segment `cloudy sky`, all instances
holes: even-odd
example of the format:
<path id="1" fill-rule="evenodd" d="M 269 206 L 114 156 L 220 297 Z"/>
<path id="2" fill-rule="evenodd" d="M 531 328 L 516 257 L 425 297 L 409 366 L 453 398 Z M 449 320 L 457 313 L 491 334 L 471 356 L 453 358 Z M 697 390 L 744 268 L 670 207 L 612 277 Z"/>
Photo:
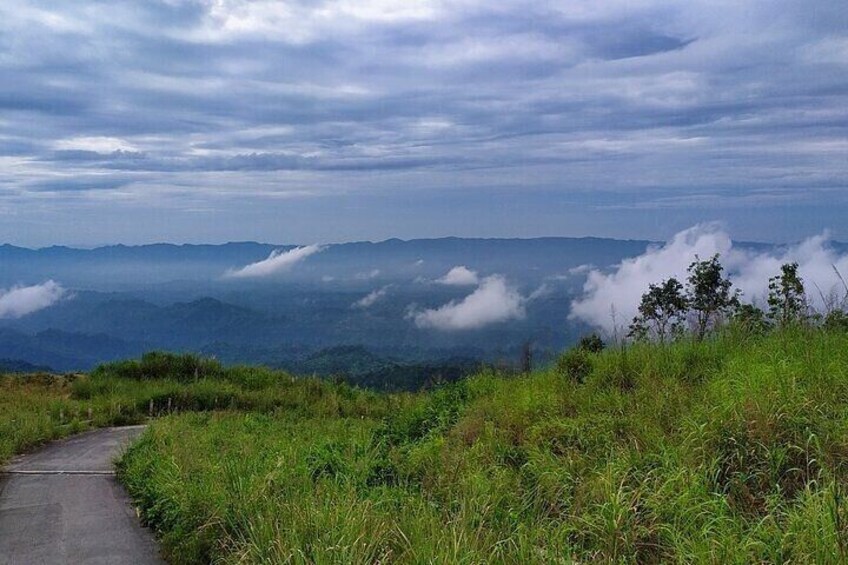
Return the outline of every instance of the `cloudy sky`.
<path id="1" fill-rule="evenodd" d="M 0 7 L 0 241 L 26 245 L 247 240 L 311 243 L 392 237 L 586 235 L 664 239 L 698 221 L 723 220 L 737 238 L 788 242 L 829 228 L 837 239 L 848 239 L 848 6 L 845 0 L 561 0 L 557 1 L 475 0 L 122 0 L 4 1 Z"/>

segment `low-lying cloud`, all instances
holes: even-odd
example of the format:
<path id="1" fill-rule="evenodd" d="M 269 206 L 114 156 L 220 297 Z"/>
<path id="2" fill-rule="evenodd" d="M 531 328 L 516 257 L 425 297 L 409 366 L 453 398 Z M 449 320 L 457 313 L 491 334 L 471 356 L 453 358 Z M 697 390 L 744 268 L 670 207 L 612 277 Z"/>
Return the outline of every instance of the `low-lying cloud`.
<path id="1" fill-rule="evenodd" d="M 570 317 L 587 323 L 610 333 L 627 326 L 635 315 L 642 295 L 651 283 L 656 283 L 673 276 L 682 281 L 687 275 L 687 267 L 698 257 L 706 259 L 717 253 L 735 287 L 741 290 L 746 301 L 764 305 L 768 292 L 768 279 L 779 274 L 781 264 L 792 262 L 799 263 L 799 274 L 804 280 L 809 300 L 814 307 L 823 308 L 831 296 L 846 292 L 839 275 L 848 276 L 848 255 L 840 255 L 830 246 L 827 234 L 810 238 L 797 245 L 765 251 L 754 251 L 734 245 L 729 234 L 717 224 L 701 224 L 680 232 L 664 245 L 649 247 L 643 255 L 622 261 L 611 273 L 592 268 L 588 273 L 583 296 L 572 302 Z"/>
<path id="2" fill-rule="evenodd" d="M 390 286 L 385 286 L 379 289 L 376 289 L 361 299 L 355 302 L 351 307 L 365 309 L 369 308 L 387 295 Z"/>
<path id="3" fill-rule="evenodd" d="M 354 277 L 355 280 L 368 280 L 373 279 L 379 277 L 381 273 L 380 269 L 375 268 L 368 272 L 363 272 L 357 273 Z"/>
<path id="4" fill-rule="evenodd" d="M 5 290 L 0 290 L 0 319 L 9 318 L 19 318 L 51 306 L 61 300 L 66 294 L 66 290 L 59 284 L 49 279 L 44 284 L 29 286 L 18 286 Z"/>
<path id="5" fill-rule="evenodd" d="M 482 280 L 479 287 L 472 293 L 460 301 L 454 300 L 438 308 L 411 313 L 410 315 L 419 328 L 430 328 L 442 330 L 464 330 L 477 329 L 492 324 L 525 317 L 525 300 L 518 291 L 508 285 L 506 279 L 499 275 L 493 275 Z"/>
<path id="6" fill-rule="evenodd" d="M 479 284 L 480 280 L 477 273 L 463 265 L 453 267 L 447 274 L 436 280 L 437 283 L 452 286 L 471 286 Z"/>
<path id="7" fill-rule="evenodd" d="M 307 246 L 299 247 L 287 251 L 279 250 L 275 250 L 265 259 L 248 265 L 238 269 L 232 269 L 226 272 L 224 277 L 231 278 L 255 278 L 264 277 L 288 270 L 298 263 L 310 256 L 323 250 L 324 248 L 318 245 L 311 245 Z"/>

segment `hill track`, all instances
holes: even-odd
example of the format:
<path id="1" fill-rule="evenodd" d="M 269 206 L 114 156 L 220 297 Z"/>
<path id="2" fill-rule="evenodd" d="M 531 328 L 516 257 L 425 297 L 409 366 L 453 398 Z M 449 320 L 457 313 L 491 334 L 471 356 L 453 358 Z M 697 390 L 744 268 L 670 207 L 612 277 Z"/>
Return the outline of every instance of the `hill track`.
<path id="1" fill-rule="evenodd" d="M 158 555 L 158 549 L 152 534 L 141 525 L 126 494 L 115 478 L 112 461 L 129 442 L 143 430 L 143 425 L 96 430 L 50 444 L 38 452 L 16 458 L 0 473 L 0 565 L 25 564 L 118 564 L 149 565 L 165 563 Z"/>

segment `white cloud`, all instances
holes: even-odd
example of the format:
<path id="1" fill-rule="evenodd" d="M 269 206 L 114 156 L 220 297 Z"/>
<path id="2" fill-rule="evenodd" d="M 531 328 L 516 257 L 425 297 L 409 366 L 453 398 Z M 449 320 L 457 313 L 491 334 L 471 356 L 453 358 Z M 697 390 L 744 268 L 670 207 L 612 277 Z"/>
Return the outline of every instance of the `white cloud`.
<path id="1" fill-rule="evenodd" d="M 439 3 L 432 0 L 406 0 L 399 2 L 395 0 L 340 0 L 334 3 L 328 3 L 319 11 L 319 15 L 325 17 L 345 18 L 352 17 L 360 20 L 386 22 L 409 20 L 424 20 L 433 19 L 439 12 Z"/>
<path id="2" fill-rule="evenodd" d="M 813 307 L 821 310 L 830 296 L 837 295 L 844 295 L 845 291 L 840 275 L 848 280 L 848 255 L 839 255 L 829 245 L 829 237 L 826 233 L 806 239 L 799 244 L 773 253 L 747 253 L 740 250 L 733 250 L 728 261 L 734 283 L 743 290 L 748 299 L 764 303 L 768 293 L 768 278 L 777 275 L 782 264 L 795 262 L 799 263 L 799 274 L 804 282 L 807 295 Z"/>
<path id="3" fill-rule="evenodd" d="M 82 136 L 59 140 L 55 144 L 56 149 L 63 150 L 73 150 L 90 151 L 102 153 L 110 153 L 118 151 L 122 151 L 131 152 L 138 151 L 137 147 L 126 140 L 114 137 L 100 136 L 95 136 L 89 137 Z"/>
<path id="4" fill-rule="evenodd" d="M 19 318 L 53 305 L 66 295 L 65 289 L 59 284 L 49 279 L 44 284 L 24 287 L 18 286 L 5 290 L 0 290 L 0 319 L 7 318 Z"/>
<path id="5" fill-rule="evenodd" d="M 589 272 L 582 297 L 572 302 L 570 318 L 578 319 L 609 332 L 628 325 L 637 312 L 638 304 L 649 285 L 673 276 L 682 281 L 687 277 L 687 269 L 697 255 L 704 260 L 718 253 L 729 277 L 747 301 L 763 304 L 768 292 L 768 279 L 779 274 L 781 264 L 792 262 L 799 263 L 799 274 L 804 280 L 808 296 L 813 306 L 822 309 L 828 297 L 845 291 L 834 268 L 848 277 L 848 255 L 840 256 L 828 246 L 828 236 L 822 235 L 810 238 L 795 246 L 763 252 L 756 252 L 734 246 L 728 233 L 716 224 L 702 224 L 679 233 L 663 246 L 653 246 L 640 256 L 622 261 L 612 273 L 594 269 Z"/>
<path id="6" fill-rule="evenodd" d="M 351 307 L 364 309 L 368 308 L 384 297 L 385 297 L 390 287 L 390 285 L 377 289 L 376 289 L 361 299 L 355 302 Z"/>
<path id="7" fill-rule="evenodd" d="M 530 294 L 527 298 L 528 302 L 532 301 L 552 295 L 553 289 L 547 283 L 543 283 Z"/>
<path id="8" fill-rule="evenodd" d="M 590 272 L 593 268 L 593 265 L 584 264 L 570 269 L 568 271 L 568 275 L 578 275 Z"/>
<path id="9" fill-rule="evenodd" d="M 409 312 L 418 327 L 445 330 L 464 330 L 481 328 L 487 325 L 523 318 L 525 314 L 525 300 L 516 290 L 508 286 L 506 281 L 501 275 L 494 275 L 484 279 L 476 290 L 461 301 L 452 301 L 436 309 L 425 310 L 420 312 Z"/>
<path id="10" fill-rule="evenodd" d="M 288 251 L 274 250 L 267 259 L 254 263 L 238 269 L 232 269 L 226 272 L 224 277 L 233 278 L 246 278 L 263 277 L 267 276 L 290 269 L 295 264 L 304 260 L 308 257 L 325 249 L 318 245 L 310 245 L 292 249 Z"/>
<path id="11" fill-rule="evenodd" d="M 453 286 L 466 286 L 477 285 L 480 281 L 478 275 L 475 271 L 469 269 L 463 265 L 453 267 L 446 275 L 436 280 L 436 283 Z"/>
<path id="12" fill-rule="evenodd" d="M 373 24 L 389 24 L 407 21 L 421 21 L 434 19 L 440 12 L 438 3 L 431 0 L 407 0 L 400 2 L 392 0 L 337 0 L 319 3 L 301 2 L 282 2 L 275 0 L 217 0 L 210 4 L 205 26 L 191 35 L 193 39 L 199 41 L 230 41 L 240 37 L 255 37 L 298 44 L 310 43 L 330 34 L 351 33 Z"/>

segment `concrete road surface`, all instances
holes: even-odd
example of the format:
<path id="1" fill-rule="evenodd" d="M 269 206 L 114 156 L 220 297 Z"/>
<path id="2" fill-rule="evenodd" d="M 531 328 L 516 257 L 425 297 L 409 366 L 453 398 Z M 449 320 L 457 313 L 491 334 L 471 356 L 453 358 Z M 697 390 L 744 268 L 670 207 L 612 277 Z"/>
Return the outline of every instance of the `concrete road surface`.
<path id="1" fill-rule="evenodd" d="M 112 461 L 129 441 L 143 430 L 142 425 L 91 431 L 62 441 L 51 443 L 39 452 L 16 458 L 0 473 L 0 565 L 59 564 L 122 564 L 143 565 L 164 563 L 151 533 L 141 526 L 126 494 L 114 477 Z"/>

